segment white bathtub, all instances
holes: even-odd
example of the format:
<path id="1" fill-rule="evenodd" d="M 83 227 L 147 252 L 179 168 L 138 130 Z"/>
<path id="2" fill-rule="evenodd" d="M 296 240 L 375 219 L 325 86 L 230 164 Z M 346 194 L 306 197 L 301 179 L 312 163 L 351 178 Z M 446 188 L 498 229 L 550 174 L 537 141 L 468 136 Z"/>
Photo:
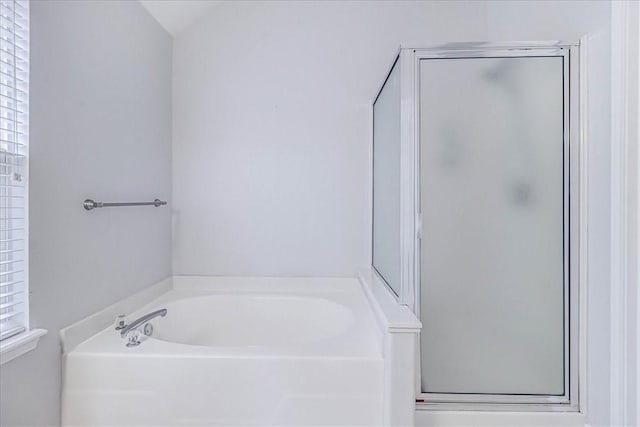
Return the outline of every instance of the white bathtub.
<path id="1" fill-rule="evenodd" d="M 176 277 L 172 289 L 131 315 L 129 320 L 158 308 L 167 308 L 167 316 L 153 320 L 154 334 L 136 347 L 126 347 L 119 333 L 110 327 L 94 335 L 64 355 L 63 409 L 63 425 L 371 425 L 382 425 L 384 371 L 381 336 L 359 282 L 354 279 L 297 279 Z"/>

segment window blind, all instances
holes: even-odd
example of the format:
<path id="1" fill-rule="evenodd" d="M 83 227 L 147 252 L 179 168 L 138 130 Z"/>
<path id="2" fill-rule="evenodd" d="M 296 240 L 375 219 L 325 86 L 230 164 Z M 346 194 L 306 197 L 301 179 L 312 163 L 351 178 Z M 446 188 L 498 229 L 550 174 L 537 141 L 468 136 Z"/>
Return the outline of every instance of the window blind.
<path id="1" fill-rule="evenodd" d="M 29 47 L 29 4 L 27 0 L 0 0 L 0 341 L 23 331 L 28 328 L 28 297 L 27 292 L 28 268 L 27 255 L 28 227 L 28 125 Z"/>

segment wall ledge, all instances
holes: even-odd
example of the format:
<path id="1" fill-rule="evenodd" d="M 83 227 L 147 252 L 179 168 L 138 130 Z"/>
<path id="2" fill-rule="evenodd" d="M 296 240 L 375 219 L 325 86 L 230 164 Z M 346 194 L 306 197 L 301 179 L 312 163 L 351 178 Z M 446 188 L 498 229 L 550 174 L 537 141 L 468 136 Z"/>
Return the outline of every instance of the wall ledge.
<path id="1" fill-rule="evenodd" d="M 416 334 L 420 332 L 422 324 L 412 311 L 405 305 L 399 303 L 390 292 L 386 286 L 371 269 L 360 272 L 358 277 L 365 293 L 370 302 L 376 317 L 382 329 L 391 333 L 409 333 Z"/>

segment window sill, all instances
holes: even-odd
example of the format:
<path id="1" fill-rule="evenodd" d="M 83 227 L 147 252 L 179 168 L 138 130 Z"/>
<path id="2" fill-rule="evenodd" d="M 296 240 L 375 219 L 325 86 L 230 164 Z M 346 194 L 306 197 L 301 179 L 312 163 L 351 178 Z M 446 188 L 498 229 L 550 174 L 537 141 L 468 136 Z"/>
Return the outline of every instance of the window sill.
<path id="1" fill-rule="evenodd" d="M 24 332 L 16 336 L 0 342 L 0 366 L 36 348 L 40 338 L 48 333 L 48 331 L 44 329 L 34 329 L 27 332 Z"/>

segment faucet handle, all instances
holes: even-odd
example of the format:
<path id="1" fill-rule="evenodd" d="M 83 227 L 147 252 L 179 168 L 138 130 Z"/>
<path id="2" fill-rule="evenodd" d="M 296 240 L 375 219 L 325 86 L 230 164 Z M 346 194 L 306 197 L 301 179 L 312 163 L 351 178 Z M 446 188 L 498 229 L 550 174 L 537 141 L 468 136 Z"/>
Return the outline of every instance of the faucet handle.
<path id="1" fill-rule="evenodd" d="M 133 347 L 137 346 L 141 343 L 142 333 L 137 329 L 132 329 L 132 330 L 128 332 L 126 336 L 127 340 L 126 346 L 129 347 Z"/>
<path id="2" fill-rule="evenodd" d="M 120 330 L 124 329 L 127 325 L 127 322 L 126 315 L 122 314 L 116 317 L 115 324 L 115 330 Z"/>

